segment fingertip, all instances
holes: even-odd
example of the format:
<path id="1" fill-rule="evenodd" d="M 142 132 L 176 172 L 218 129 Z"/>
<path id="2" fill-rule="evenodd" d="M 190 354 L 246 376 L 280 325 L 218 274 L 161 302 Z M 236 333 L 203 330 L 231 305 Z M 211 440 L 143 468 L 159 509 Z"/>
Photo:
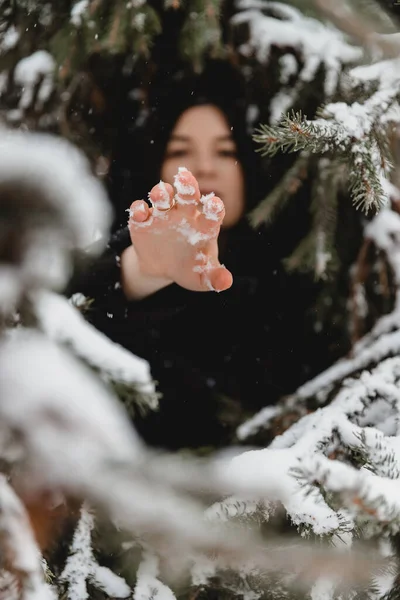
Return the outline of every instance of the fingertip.
<path id="1" fill-rule="evenodd" d="M 231 273 L 225 267 L 221 267 L 213 270 L 210 277 L 210 282 L 214 290 L 218 292 L 224 291 L 228 289 L 232 286 L 233 282 L 233 278 Z"/>
<path id="2" fill-rule="evenodd" d="M 193 174 L 189 170 L 184 167 L 179 167 L 178 173 L 174 177 L 174 183 L 177 193 L 181 200 L 193 198 L 197 201 L 199 200 L 200 196 L 199 186 L 197 181 Z"/>
<path id="3" fill-rule="evenodd" d="M 225 209 L 223 201 L 217 196 L 213 194 L 209 194 L 209 195 L 201 197 L 200 201 L 203 206 L 203 213 L 206 219 L 211 220 L 218 221 L 222 221 L 225 215 Z"/>
<path id="4" fill-rule="evenodd" d="M 142 200 L 138 200 L 133 202 L 129 210 L 129 215 L 130 219 L 129 220 L 134 222 L 141 223 L 147 220 L 150 214 L 150 210 L 146 202 Z"/>
<path id="5" fill-rule="evenodd" d="M 156 185 L 155 185 L 149 193 L 149 199 L 154 207 L 161 211 L 170 209 L 172 205 L 174 196 L 174 188 L 169 184 L 161 181 Z"/>

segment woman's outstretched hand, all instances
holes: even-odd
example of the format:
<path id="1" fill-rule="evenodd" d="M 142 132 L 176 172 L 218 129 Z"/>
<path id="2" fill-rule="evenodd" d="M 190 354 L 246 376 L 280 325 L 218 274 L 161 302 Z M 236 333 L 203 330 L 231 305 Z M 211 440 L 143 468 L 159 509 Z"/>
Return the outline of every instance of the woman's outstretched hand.
<path id="1" fill-rule="evenodd" d="M 149 195 L 151 208 L 142 200 L 135 201 L 130 208 L 129 228 L 132 241 L 132 246 L 125 250 L 121 258 L 123 290 L 129 299 L 140 299 L 173 282 L 187 289 L 195 291 L 224 291 L 232 285 L 232 275 L 218 260 L 218 247 L 217 240 L 225 212 L 222 200 L 212 194 L 201 197 L 197 181 L 190 171 L 181 167 L 175 178 L 174 189 L 171 185 L 161 182 L 152 189 Z"/>

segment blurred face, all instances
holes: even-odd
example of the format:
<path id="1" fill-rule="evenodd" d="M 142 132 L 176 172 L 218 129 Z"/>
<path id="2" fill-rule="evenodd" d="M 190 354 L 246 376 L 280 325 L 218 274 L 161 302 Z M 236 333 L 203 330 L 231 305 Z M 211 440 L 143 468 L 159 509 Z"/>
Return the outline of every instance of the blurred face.
<path id="1" fill-rule="evenodd" d="M 222 112 L 216 107 L 212 105 L 205 105 L 192 107 L 183 112 L 176 124 L 168 143 L 161 171 L 161 180 L 172 184 L 179 167 L 185 167 L 192 172 L 198 181 L 201 193 L 206 194 L 213 192 L 224 201 L 226 214 L 223 223 L 223 227 L 227 228 L 236 224 L 244 212 L 245 198 L 243 169 L 236 156 L 236 146 L 229 126 Z"/>

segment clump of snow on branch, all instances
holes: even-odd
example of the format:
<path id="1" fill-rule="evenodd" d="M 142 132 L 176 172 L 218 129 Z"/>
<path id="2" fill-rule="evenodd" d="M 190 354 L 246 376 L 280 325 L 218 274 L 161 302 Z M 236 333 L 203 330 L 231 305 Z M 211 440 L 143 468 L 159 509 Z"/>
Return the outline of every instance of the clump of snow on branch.
<path id="1" fill-rule="evenodd" d="M 271 491 L 265 499 L 268 503 L 263 509 L 267 515 L 273 508 L 273 503 L 281 502 L 295 525 L 306 524 L 318 535 L 337 533 L 343 525 L 343 518 L 338 515 L 327 505 L 322 496 L 316 489 L 314 494 L 307 493 L 291 474 L 291 470 L 297 466 L 302 455 L 303 448 L 293 449 L 270 449 L 249 451 L 233 459 L 231 467 L 236 474 L 239 470 L 244 488 L 246 479 L 250 481 L 258 477 L 264 482 L 275 481 L 275 491 Z M 224 515 L 238 516 L 244 516 L 249 509 L 249 514 L 255 513 L 254 498 L 249 497 L 248 505 L 244 506 L 237 498 L 230 498 L 228 502 L 231 507 L 227 514 L 227 502 L 218 503 L 208 510 L 208 517 Z M 310 445 L 310 452 L 315 451 L 315 446 Z M 240 507 L 240 512 L 236 511 L 236 507 Z"/>
<path id="2" fill-rule="evenodd" d="M 65 350 L 51 342 L 38 332 L 21 328 L 10 330 L 0 346 L 0 365 L 1 379 L 0 384 L 2 401 L 0 407 L 2 427 L 19 432 L 33 469 L 38 469 L 37 477 L 40 482 L 43 476 L 57 487 L 57 483 L 68 485 L 69 477 L 77 486 L 84 481 L 90 471 L 103 462 L 114 461 L 134 460 L 141 445 L 129 423 L 121 406 L 110 394 L 97 377 Z"/>
<path id="3" fill-rule="evenodd" d="M 313 516 L 312 529 L 316 532 L 335 522 L 323 512 L 325 501 L 320 496 L 315 484 L 320 484 L 325 491 L 340 495 L 342 511 L 341 519 L 345 519 L 349 532 L 357 525 L 368 523 L 370 532 L 378 533 L 384 529 L 397 533 L 400 510 L 398 485 L 400 457 L 400 395 L 398 388 L 400 377 L 400 358 L 397 356 L 384 360 L 370 371 L 363 371 L 359 377 L 345 380 L 339 391 L 329 405 L 303 417 L 283 434 L 275 438 L 268 449 L 247 453 L 233 461 L 243 461 L 246 472 L 256 467 L 260 476 L 271 477 L 277 464 L 283 486 L 286 478 L 292 483 L 292 476 L 303 491 L 309 495 L 309 501 L 317 503 L 310 512 Z M 296 519 L 302 504 L 297 499 L 293 519 L 293 508 L 286 506 L 288 512 L 295 524 L 307 523 L 303 515 Z M 361 468 L 352 464 L 351 456 L 356 450 L 362 457 Z M 331 459 L 339 452 L 343 454 L 341 461 Z M 309 487 L 301 488 L 304 481 L 308 481 Z M 249 505 L 253 511 L 252 500 Z M 332 512 L 338 518 L 337 511 Z"/>
<path id="4" fill-rule="evenodd" d="M 299 10 L 283 3 L 259 0 L 242 0 L 237 3 L 238 13 L 231 19 L 234 25 L 245 23 L 250 27 L 250 40 L 239 48 L 242 54 L 249 55 L 255 52 L 257 59 L 262 63 L 268 60 L 272 46 L 295 48 L 301 54 L 304 65 L 298 74 L 299 81 L 295 86 L 288 89 L 283 89 L 272 102 L 271 113 L 271 122 L 275 122 L 293 105 L 302 84 L 312 81 L 321 65 L 325 67 L 326 72 L 325 81 L 325 94 L 328 99 L 336 91 L 343 66 L 356 63 L 361 59 L 363 52 L 360 48 L 350 44 L 341 32 L 329 24 L 325 24 L 313 18 L 304 16 Z M 295 68 L 293 56 L 289 62 L 285 57 L 282 64 L 283 84 L 288 75 L 288 70 L 292 74 Z"/>
<path id="5" fill-rule="evenodd" d="M 67 583 L 67 594 L 68 600 L 87 600 L 89 597 L 87 586 L 87 582 L 91 583 L 94 587 L 103 591 L 112 598 L 126 598 L 131 595 L 131 589 L 122 577 L 118 576 L 109 569 L 103 566 L 99 565 L 94 556 L 92 545 L 92 531 L 94 527 L 94 517 L 87 506 L 84 505 L 81 509 L 81 515 L 73 537 L 69 555 L 64 569 L 60 577 L 60 582 Z"/>
<path id="6" fill-rule="evenodd" d="M 211 507 L 207 514 L 213 520 L 226 521 L 256 514 L 265 521 L 271 517 L 278 504 L 282 503 L 293 523 L 304 531 L 304 526 L 316 534 L 343 541 L 343 534 L 347 532 L 346 545 L 351 546 L 351 538 L 362 530 L 364 539 L 386 533 L 397 534 L 399 530 L 400 502 L 399 474 L 400 454 L 400 394 L 398 388 L 400 377 L 400 358 L 396 356 L 385 360 L 369 371 L 363 371 L 359 377 L 345 380 L 338 392 L 329 405 L 303 417 L 283 434 L 276 437 L 267 449 L 245 452 L 232 460 L 231 469 L 240 469 L 245 478 L 276 482 L 276 490 L 266 496 L 231 496 Z M 357 454 L 360 464 L 353 462 Z"/>
<path id="7" fill-rule="evenodd" d="M 20 35 L 16 27 L 12 25 L 7 28 L 4 27 L 4 23 L 0 27 L 0 55 L 1 55 L 7 52 L 11 49 L 15 47 L 17 43 L 20 38 Z"/>
<path id="8" fill-rule="evenodd" d="M 99 253 L 101 245 L 89 248 L 95 232 L 100 232 L 106 238 L 111 219 L 111 208 L 105 191 L 101 183 L 91 174 L 88 162 L 80 151 L 65 140 L 44 134 L 26 134 L 3 129 L 0 144 L 0 203 L 7 207 L 2 223 L 4 235 L 9 231 L 10 241 L 15 247 L 7 246 L 0 270 L 0 297 L 2 310 L 11 310 L 28 289 L 42 287 L 60 290 L 65 286 L 72 272 L 72 253 L 75 248 Z M 13 236 L 11 231 L 19 231 L 19 236 Z"/>
<path id="9" fill-rule="evenodd" d="M 76 27 L 80 27 L 82 25 L 83 19 L 85 15 L 88 8 L 89 4 L 88 0 L 78 0 L 73 6 L 71 10 L 70 20 L 72 24 Z"/>
<path id="10" fill-rule="evenodd" d="M 147 600 L 150 598 L 156 597 L 160 600 L 175 600 L 176 598 L 171 589 L 158 578 L 159 574 L 159 559 L 149 550 L 144 550 L 141 563 L 140 564 L 137 571 L 137 579 L 132 600 Z"/>
<path id="11" fill-rule="evenodd" d="M 21 96 L 19 104 L 19 109 L 26 110 L 32 105 L 37 86 L 39 86 L 35 101 L 37 109 L 41 109 L 46 102 L 48 101 L 53 90 L 53 78 L 56 65 L 55 61 L 51 55 L 46 50 L 37 50 L 35 53 L 19 61 L 15 67 L 14 76 L 15 83 L 21 88 Z"/>
<path id="12" fill-rule="evenodd" d="M 367 213 L 381 208 L 389 203 L 390 191 L 389 179 L 393 170 L 393 150 L 390 144 L 393 137 L 394 130 L 400 123 L 400 112 L 398 100 L 399 87 L 398 58 L 365 66 L 352 68 L 341 79 L 341 101 L 329 102 L 320 110 L 317 118 L 311 120 L 299 113 L 284 116 L 277 125 L 261 125 L 258 133 L 254 136 L 256 141 L 263 145 L 263 152 L 271 157 L 281 150 L 299 152 L 298 162 L 304 161 L 308 164 L 316 156 L 320 156 L 318 168 L 321 173 L 325 158 L 332 162 L 347 166 L 340 179 L 346 183 L 355 207 L 360 207 Z M 257 224 L 268 206 L 267 198 L 254 213 L 254 222 Z M 361 100 L 353 100 L 356 89 Z M 322 196 L 317 199 L 320 204 L 325 203 Z"/>
<path id="13" fill-rule="evenodd" d="M 63 297 L 50 292 L 38 292 L 33 299 L 35 311 L 41 329 L 47 337 L 55 342 L 63 344 L 72 349 L 75 355 L 81 358 L 98 370 L 101 377 L 108 382 L 117 381 L 132 385 L 136 385 L 140 391 L 144 393 L 150 408 L 154 409 L 158 406 L 154 383 L 151 377 L 149 365 L 147 361 L 132 354 L 119 345 L 112 342 L 104 335 L 87 322 L 78 310 Z"/>

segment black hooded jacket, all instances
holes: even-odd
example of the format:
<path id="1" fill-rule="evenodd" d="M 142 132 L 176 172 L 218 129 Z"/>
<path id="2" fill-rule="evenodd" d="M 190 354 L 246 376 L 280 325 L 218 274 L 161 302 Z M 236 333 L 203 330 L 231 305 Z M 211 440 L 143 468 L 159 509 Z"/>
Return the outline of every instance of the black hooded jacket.
<path id="1" fill-rule="evenodd" d="M 160 409 L 143 417 L 135 416 L 135 426 L 149 445 L 171 449 L 210 446 L 219 447 L 229 444 L 239 423 L 266 405 L 272 405 L 326 365 L 326 339 L 321 339 L 313 331 L 307 312 L 316 291 L 306 277 L 288 277 L 263 234 L 254 233 L 244 220 L 236 228 L 221 234 L 221 260 L 233 273 L 233 286 L 223 293 L 207 292 L 192 292 L 173 284 L 140 301 L 126 301 L 120 283 L 119 255 L 130 243 L 128 229 L 123 229 L 113 236 L 105 253 L 69 291 L 81 292 L 94 300 L 87 315 L 88 320 L 111 339 L 149 362 L 160 393 Z"/>

